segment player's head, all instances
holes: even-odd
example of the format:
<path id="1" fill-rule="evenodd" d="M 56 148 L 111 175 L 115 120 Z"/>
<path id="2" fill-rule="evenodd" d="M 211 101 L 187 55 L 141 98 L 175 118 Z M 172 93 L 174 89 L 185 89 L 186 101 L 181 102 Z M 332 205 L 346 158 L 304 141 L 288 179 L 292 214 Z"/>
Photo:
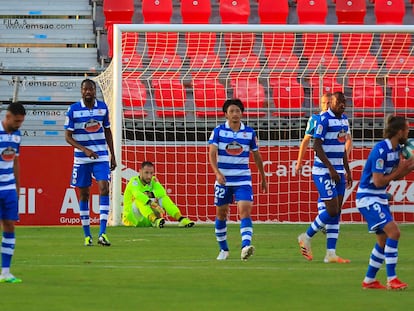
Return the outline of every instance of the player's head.
<path id="1" fill-rule="evenodd" d="M 331 101 L 330 104 L 330 108 L 334 114 L 338 117 L 342 115 L 344 113 L 346 105 L 346 100 L 345 96 L 343 92 L 334 92 L 332 95 Z"/>
<path id="2" fill-rule="evenodd" d="M 144 161 L 143 163 L 142 161 L 141 167 L 139 171 L 139 175 L 141 180 L 144 184 L 149 184 L 151 181 L 154 174 L 154 166 L 152 162 L 148 161 Z"/>
<path id="3" fill-rule="evenodd" d="M 401 144 L 405 144 L 408 138 L 409 130 L 409 128 L 408 121 L 402 116 L 389 115 L 386 120 L 386 124 L 384 130 L 384 138 L 386 138 L 390 139 L 394 137 L 398 137 L 398 143 Z"/>
<path id="4" fill-rule="evenodd" d="M 87 103 L 91 103 L 95 100 L 96 92 L 96 84 L 93 80 L 89 79 L 86 79 L 82 81 L 81 85 L 81 89 L 82 99 Z"/>
<path id="5" fill-rule="evenodd" d="M 228 113 L 228 110 L 230 106 L 234 105 L 238 107 L 241 111 L 243 114 L 244 110 L 244 106 L 241 100 L 239 99 L 229 99 L 224 102 L 222 109 L 225 114 Z"/>
<path id="6" fill-rule="evenodd" d="M 327 111 L 330 106 L 332 95 L 332 93 L 328 92 L 324 94 L 323 94 L 320 100 L 320 110 L 323 112 Z"/>
<path id="7" fill-rule="evenodd" d="M 5 116 L 4 123 L 5 130 L 10 132 L 18 130 L 21 126 L 24 121 L 26 113 L 26 111 L 22 103 L 14 102 L 16 103 L 12 103 L 7 107 L 7 111 Z"/>

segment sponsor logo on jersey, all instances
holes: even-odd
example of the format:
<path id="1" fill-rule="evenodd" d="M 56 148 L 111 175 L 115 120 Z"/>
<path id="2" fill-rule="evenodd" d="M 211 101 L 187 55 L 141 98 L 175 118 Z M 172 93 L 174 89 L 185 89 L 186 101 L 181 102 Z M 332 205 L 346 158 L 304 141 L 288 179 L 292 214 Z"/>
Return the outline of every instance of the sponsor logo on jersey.
<path id="1" fill-rule="evenodd" d="M 238 142 L 234 141 L 231 143 L 227 144 L 226 149 L 227 154 L 234 156 L 236 156 L 240 155 L 243 151 L 243 147 Z"/>
<path id="2" fill-rule="evenodd" d="M 85 127 L 84 127 L 86 131 L 92 133 L 92 132 L 96 132 L 101 128 L 101 124 L 96 120 L 92 119 L 85 123 Z"/>
<path id="3" fill-rule="evenodd" d="M 13 148 L 9 146 L 10 147 L 8 147 L 2 151 L 1 156 L 2 160 L 5 161 L 10 162 L 8 161 L 13 161 L 15 157 L 16 153 L 16 152 Z"/>

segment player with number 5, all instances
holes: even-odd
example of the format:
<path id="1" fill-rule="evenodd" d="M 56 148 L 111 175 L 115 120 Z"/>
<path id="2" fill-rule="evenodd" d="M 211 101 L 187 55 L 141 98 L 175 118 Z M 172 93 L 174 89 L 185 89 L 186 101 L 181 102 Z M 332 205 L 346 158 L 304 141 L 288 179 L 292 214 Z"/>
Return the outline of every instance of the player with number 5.
<path id="1" fill-rule="evenodd" d="M 398 243 L 400 236 L 400 231 L 398 226 L 394 220 L 390 210 L 386 189 L 391 181 L 401 179 L 411 172 L 414 168 L 414 156 L 407 160 L 402 157 L 401 153 L 402 147 L 407 141 L 409 130 L 408 123 L 404 117 L 400 116 L 390 116 L 387 120 L 386 126 L 384 132 L 384 139 L 376 144 L 371 151 L 364 167 L 356 197 L 356 205 L 362 215 L 367 223 L 369 232 L 376 234 L 377 241 L 370 255 L 368 268 L 362 287 L 366 289 L 384 289 L 399 290 L 407 288 L 409 286 L 397 278 L 396 271 L 396 267 L 398 259 Z M 376 278 L 376 275 L 385 260 L 387 279 L 387 286 L 382 285 Z"/>
<path id="2" fill-rule="evenodd" d="M 267 184 L 263 166 L 263 162 L 260 154 L 255 131 L 241 122 L 241 118 L 244 111 L 243 103 L 238 99 L 230 99 L 225 101 L 223 107 L 223 111 L 227 121 L 214 129 L 209 139 L 209 160 L 216 177 L 215 186 L 215 197 L 214 201 L 217 211 L 215 225 L 215 233 L 220 249 L 217 260 L 226 260 L 229 255 L 229 249 L 227 241 L 227 227 L 226 222 L 229 211 L 229 204 L 236 202 L 240 219 L 241 247 L 241 260 L 247 260 L 254 252 L 254 247 L 251 243 L 253 232 L 253 226 L 251 216 L 252 205 L 253 201 L 252 178 L 249 166 L 249 160 L 250 152 L 252 152 L 254 160 L 261 176 L 261 188 L 263 192 L 267 192 Z"/>

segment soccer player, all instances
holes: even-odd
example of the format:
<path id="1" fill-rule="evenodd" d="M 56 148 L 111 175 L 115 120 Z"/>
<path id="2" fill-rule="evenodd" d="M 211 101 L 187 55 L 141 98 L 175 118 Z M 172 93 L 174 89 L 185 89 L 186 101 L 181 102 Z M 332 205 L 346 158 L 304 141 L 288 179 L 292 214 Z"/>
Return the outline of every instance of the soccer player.
<path id="1" fill-rule="evenodd" d="M 336 255 L 336 245 L 339 232 L 339 226 L 340 214 L 345 188 L 350 188 L 352 185 L 352 179 L 345 150 L 346 137 L 350 134 L 348 119 L 344 113 L 346 102 L 345 95 L 341 92 L 335 92 L 332 96 L 330 107 L 326 112 L 322 113 L 317 121 L 314 136 L 314 142 L 315 158 L 312 173 L 313 179 L 319 193 L 319 200 L 324 203 L 326 208 L 320 212 L 306 232 L 299 235 L 298 240 L 302 255 L 308 260 L 312 260 L 313 258 L 311 247 L 311 238 L 326 225 L 331 225 L 330 231 L 327 235 L 327 253 L 323 262 L 349 263 L 349 259 L 344 259 Z"/>
<path id="2" fill-rule="evenodd" d="M 242 114 L 244 110 L 243 103 L 238 99 L 230 99 L 225 101 L 222 108 L 226 118 L 226 122 L 218 126 L 213 130 L 209 139 L 209 160 L 216 177 L 215 186 L 215 197 L 214 202 L 216 206 L 215 234 L 220 250 L 217 260 L 226 260 L 229 255 L 229 249 L 227 241 L 227 227 L 226 222 L 229 209 L 229 204 L 236 202 L 240 219 L 241 247 L 241 260 L 247 260 L 254 252 L 255 248 L 251 243 L 253 232 L 253 226 L 251 216 L 253 198 L 252 181 L 251 172 L 249 166 L 249 160 L 250 152 L 253 153 L 254 160 L 261 176 L 261 188 L 263 192 L 267 192 L 267 184 L 263 166 L 263 162 L 258 149 L 257 137 L 255 131 L 241 122 Z"/>
<path id="3" fill-rule="evenodd" d="M 21 139 L 21 134 L 19 129 L 24 121 L 26 113 L 24 106 L 19 103 L 11 103 L 8 107 L 4 118 L 0 124 L 0 176 L 1 180 L 0 189 L 0 222 L 2 230 L 2 240 L 1 249 L 2 265 L 0 278 L 0 282 L 5 283 L 20 283 L 22 280 L 12 275 L 10 271 L 11 263 L 15 248 L 15 222 L 19 219 L 18 214 L 18 196 L 20 192 L 20 184 L 19 179 L 20 175 L 19 154 Z"/>
<path id="4" fill-rule="evenodd" d="M 154 166 L 152 162 L 144 161 L 141 165 L 138 176 L 131 177 L 125 189 L 123 200 L 123 211 L 122 218 L 124 225 L 128 226 L 143 227 L 152 227 L 163 228 L 165 223 L 163 216 L 165 212 L 170 216 L 179 222 L 178 227 L 192 227 L 196 224 L 189 219 L 183 216 L 178 208 L 168 195 L 164 187 L 154 175 Z"/>
<path id="5" fill-rule="evenodd" d="M 111 244 L 106 234 L 107 221 L 109 212 L 109 188 L 110 172 L 116 168 L 116 163 L 113 144 L 112 132 L 111 132 L 107 105 L 102 101 L 96 99 L 96 85 L 94 81 L 89 79 L 84 79 L 81 84 L 81 91 L 82 99 L 70 106 L 67 112 L 65 124 L 65 141 L 74 147 L 74 161 L 71 182 L 71 186 L 79 188 L 80 198 L 80 217 L 85 237 L 84 242 L 84 246 L 92 246 L 93 244 L 90 226 L 89 205 L 90 189 L 92 182 L 92 176 L 97 181 L 99 188 L 100 227 L 98 240 L 98 244 L 105 246 L 110 246 Z"/>
<path id="6" fill-rule="evenodd" d="M 398 259 L 398 244 L 400 236 L 400 231 L 391 214 L 386 189 L 391 181 L 401 179 L 408 174 L 414 169 L 414 159 L 404 160 L 401 155 L 401 145 L 407 141 L 409 130 L 408 123 L 404 117 L 400 116 L 388 116 L 384 133 L 384 139 L 376 144 L 371 151 L 365 164 L 356 196 L 356 206 L 367 222 L 369 232 L 376 234 L 377 241 L 370 255 L 369 263 L 367 272 L 362 284 L 362 287 L 366 289 L 387 289 L 396 290 L 408 288 L 408 285 L 397 278 L 396 271 L 396 267 Z M 376 280 L 376 275 L 385 260 L 387 279 L 386 287 Z"/>
<path id="7" fill-rule="evenodd" d="M 295 168 L 296 174 L 301 174 L 302 170 L 302 164 L 305 153 L 312 138 L 314 134 L 316 125 L 320 115 L 327 111 L 330 105 L 332 97 L 332 93 L 326 93 L 321 96 L 320 102 L 320 113 L 314 114 L 309 118 L 303 139 L 300 146 L 297 162 Z M 327 242 L 326 249 L 327 247 L 327 253 L 336 253 L 336 248 L 337 242 L 339 235 L 339 223 L 337 224 L 325 224 L 327 225 L 319 230 L 325 234 L 326 234 Z M 352 138 L 349 130 L 346 138 L 345 149 L 348 159 L 351 153 L 352 147 Z M 346 260 L 343 261 L 341 257 L 335 256 L 329 260 L 323 260 L 327 263 L 335 263 L 339 262 L 344 263 L 350 262 Z M 317 203 L 318 209 L 318 213 L 320 213 L 326 209 L 325 204 L 319 197 Z"/>

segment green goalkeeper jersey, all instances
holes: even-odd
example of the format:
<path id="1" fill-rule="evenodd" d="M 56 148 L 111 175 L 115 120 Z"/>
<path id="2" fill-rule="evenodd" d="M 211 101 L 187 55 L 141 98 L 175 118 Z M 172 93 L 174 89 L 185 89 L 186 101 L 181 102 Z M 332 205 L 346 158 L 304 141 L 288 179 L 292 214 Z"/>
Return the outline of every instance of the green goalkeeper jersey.
<path id="1" fill-rule="evenodd" d="M 133 202 L 137 201 L 143 204 L 147 204 L 150 198 L 147 193 L 152 193 L 156 199 L 160 199 L 167 195 L 166 191 L 162 184 L 158 180 L 155 176 L 153 176 L 151 182 L 146 185 L 143 184 L 138 175 L 130 179 L 125 189 L 124 194 L 124 207 L 130 207 Z"/>

